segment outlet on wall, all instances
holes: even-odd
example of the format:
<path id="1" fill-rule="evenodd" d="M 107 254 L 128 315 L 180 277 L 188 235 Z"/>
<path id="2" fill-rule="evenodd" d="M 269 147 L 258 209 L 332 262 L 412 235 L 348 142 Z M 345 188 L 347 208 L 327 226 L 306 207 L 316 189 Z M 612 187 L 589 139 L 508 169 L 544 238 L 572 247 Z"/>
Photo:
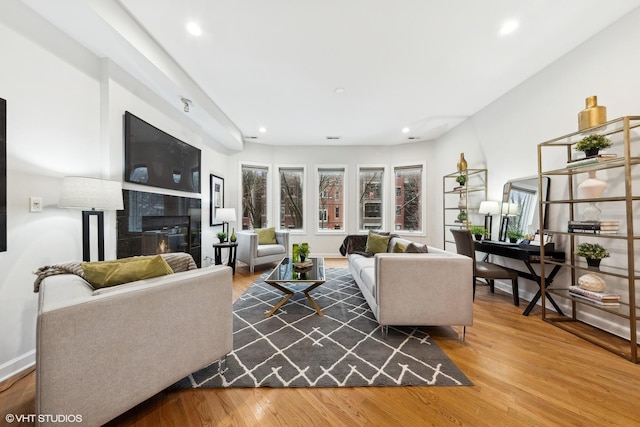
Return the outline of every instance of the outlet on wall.
<path id="1" fill-rule="evenodd" d="M 43 198 L 41 197 L 37 197 L 33 196 L 35 197 L 30 197 L 30 212 L 42 212 L 43 210 Z"/>

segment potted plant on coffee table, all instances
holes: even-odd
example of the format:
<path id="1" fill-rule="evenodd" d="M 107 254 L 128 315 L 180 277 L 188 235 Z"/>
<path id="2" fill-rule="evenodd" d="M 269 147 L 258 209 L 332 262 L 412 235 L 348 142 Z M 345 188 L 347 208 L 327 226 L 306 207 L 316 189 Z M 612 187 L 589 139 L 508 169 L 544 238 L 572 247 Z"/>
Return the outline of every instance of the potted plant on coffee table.
<path id="1" fill-rule="evenodd" d="M 596 134 L 592 134 L 585 137 L 578 142 L 575 147 L 575 151 L 584 151 L 586 157 L 591 157 L 597 155 L 600 149 L 604 149 L 609 147 L 613 144 L 610 140 L 603 135 Z"/>
<path id="2" fill-rule="evenodd" d="M 476 240 L 479 241 L 483 238 L 481 237 L 487 236 L 488 233 L 486 228 L 482 226 L 474 225 L 473 225 L 469 227 L 469 230 L 472 235 L 473 234 Z"/>
<path id="3" fill-rule="evenodd" d="M 610 256 L 610 254 L 604 247 L 599 244 L 595 243 L 581 243 L 578 247 L 575 253 L 577 256 L 581 256 L 586 258 L 589 267 L 598 268 L 602 259 Z"/>

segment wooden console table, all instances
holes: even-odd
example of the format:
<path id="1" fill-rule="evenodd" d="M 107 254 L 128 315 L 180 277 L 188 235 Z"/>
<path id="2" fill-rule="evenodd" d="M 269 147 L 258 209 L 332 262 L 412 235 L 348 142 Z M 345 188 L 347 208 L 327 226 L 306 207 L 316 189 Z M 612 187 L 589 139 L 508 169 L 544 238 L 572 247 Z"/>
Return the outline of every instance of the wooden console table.
<path id="1" fill-rule="evenodd" d="M 540 249 L 522 248 L 515 244 L 501 242 L 487 241 L 474 241 L 476 251 L 487 253 L 482 261 L 486 261 L 489 255 L 495 255 L 522 261 L 526 267 L 528 271 L 517 270 L 509 267 L 503 267 L 509 270 L 517 272 L 519 276 L 537 282 L 539 289 L 522 314 L 528 316 L 541 296 L 541 278 L 533 268 L 532 264 L 540 264 Z M 545 250 L 545 256 L 551 257 L 556 261 L 565 261 L 565 253 L 560 251 L 553 251 Z M 562 265 L 555 265 L 545 280 L 546 288 L 549 288 L 554 278 L 560 269 Z M 558 313 L 562 315 L 562 311 L 550 294 L 545 289 L 546 298 L 554 307 Z"/>

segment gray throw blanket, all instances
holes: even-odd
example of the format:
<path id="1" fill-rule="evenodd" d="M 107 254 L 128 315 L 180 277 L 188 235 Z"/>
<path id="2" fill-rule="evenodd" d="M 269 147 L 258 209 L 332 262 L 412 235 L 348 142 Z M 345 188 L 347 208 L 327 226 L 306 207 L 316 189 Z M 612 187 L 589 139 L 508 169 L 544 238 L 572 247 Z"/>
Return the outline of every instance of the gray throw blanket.
<path id="1" fill-rule="evenodd" d="M 35 293 L 39 292 L 40 284 L 46 277 L 63 274 L 74 274 L 86 280 L 82 266 L 82 262 L 73 261 L 75 262 L 70 262 L 41 267 L 33 273 L 37 276 L 34 282 L 34 291 Z M 197 266 L 191 255 L 187 253 L 170 253 L 166 254 L 160 254 L 175 273 L 195 269 L 197 269 Z"/>

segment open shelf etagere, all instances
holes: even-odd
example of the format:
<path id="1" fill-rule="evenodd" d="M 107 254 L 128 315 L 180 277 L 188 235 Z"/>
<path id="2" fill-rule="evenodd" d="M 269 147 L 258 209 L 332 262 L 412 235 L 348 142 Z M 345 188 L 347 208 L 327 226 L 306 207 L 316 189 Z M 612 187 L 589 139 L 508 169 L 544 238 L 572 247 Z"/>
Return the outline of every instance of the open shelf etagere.
<path id="1" fill-rule="evenodd" d="M 542 319 L 620 356 L 638 364 L 638 322 L 640 318 L 640 310 L 636 296 L 636 290 L 640 275 L 636 265 L 636 257 L 640 252 L 640 236 L 634 229 L 634 206 L 636 210 L 640 200 L 640 192 L 633 188 L 633 181 L 640 179 L 640 116 L 624 116 L 595 127 L 576 132 L 539 144 L 537 148 L 538 156 L 539 186 L 543 185 L 541 177 L 548 176 L 566 179 L 567 185 L 566 199 L 552 199 L 539 202 L 540 216 L 545 205 L 567 214 L 568 220 L 581 220 L 577 212 L 588 204 L 596 203 L 612 207 L 605 210 L 609 213 L 619 211 L 620 226 L 617 234 L 591 234 L 567 231 L 566 224 L 556 224 L 556 229 L 541 229 L 541 233 L 551 234 L 567 242 L 567 259 L 564 263 L 550 260 L 544 258 L 544 247 L 541 247 L 542 307 Z M 586 135 L 595 133 L 604 135 L 613 141 L 613 146 L 606 151 L 618 155 L 612 159 L 583 166 L 566 166 L 556 169 L 544 167 L 553 162 L 554 153 L 557 161 L 557 150 L 566 152 L 567 165 L 572 156 L 576 143 Z M 620 307 L 601 306 L 572 296 L 568 291 L 568 285 L 577 285 L 578 277 L 589 272 L 595 273 L 608 282 L 616 283 L 621 297 Z M 605 171 L 621 182 L 612 193 L 596 199 L 581 198 L 577 186 L 578 180 L 586 177 L 588 172 Z M 612 246 L 616 248 L 617 266 L 607 266 L 608 262 L 597 270 L 587 266 L 583 259 L 575 255 L 578 244 L 583 242 L 598 243 L 606 247 Z M 607 332 L 586 321 L 599 313 L 608 319 L 623 318 L 624 328 L 628 327 L 628 337 L 621 337 Z M 548 288 L 544 280 L 546 268 L 552 268 L 556 265 L 561 265 L 570 269 L 570 283 L 563 285 L 556 283 Z M 545 290 L 570 301 L 571 311 L 562 316 L 546 306 Z"/>
<path id="2" fill-rule="evenodd" d="M 450 228 L 468 228 L 472 223 L 472 217 L 477 217 L 480 202 L 487 199 L 487 169 L 467 169 L 463 171 L 451 173 L 443 176 L 443 239 L 444 249 L 447 250 L 447 244 L 455 245 L 453 237 L 449 231 Z M 467 219 L 463 221 L 456 220 L 458 215 L 463 208 L 467 214 Z M 463 186 L 457 183 L 456 178 L 460 175 L 465 175 L 467 183 Z M 464 208 L 458 206 L 461 198 Z"/>

